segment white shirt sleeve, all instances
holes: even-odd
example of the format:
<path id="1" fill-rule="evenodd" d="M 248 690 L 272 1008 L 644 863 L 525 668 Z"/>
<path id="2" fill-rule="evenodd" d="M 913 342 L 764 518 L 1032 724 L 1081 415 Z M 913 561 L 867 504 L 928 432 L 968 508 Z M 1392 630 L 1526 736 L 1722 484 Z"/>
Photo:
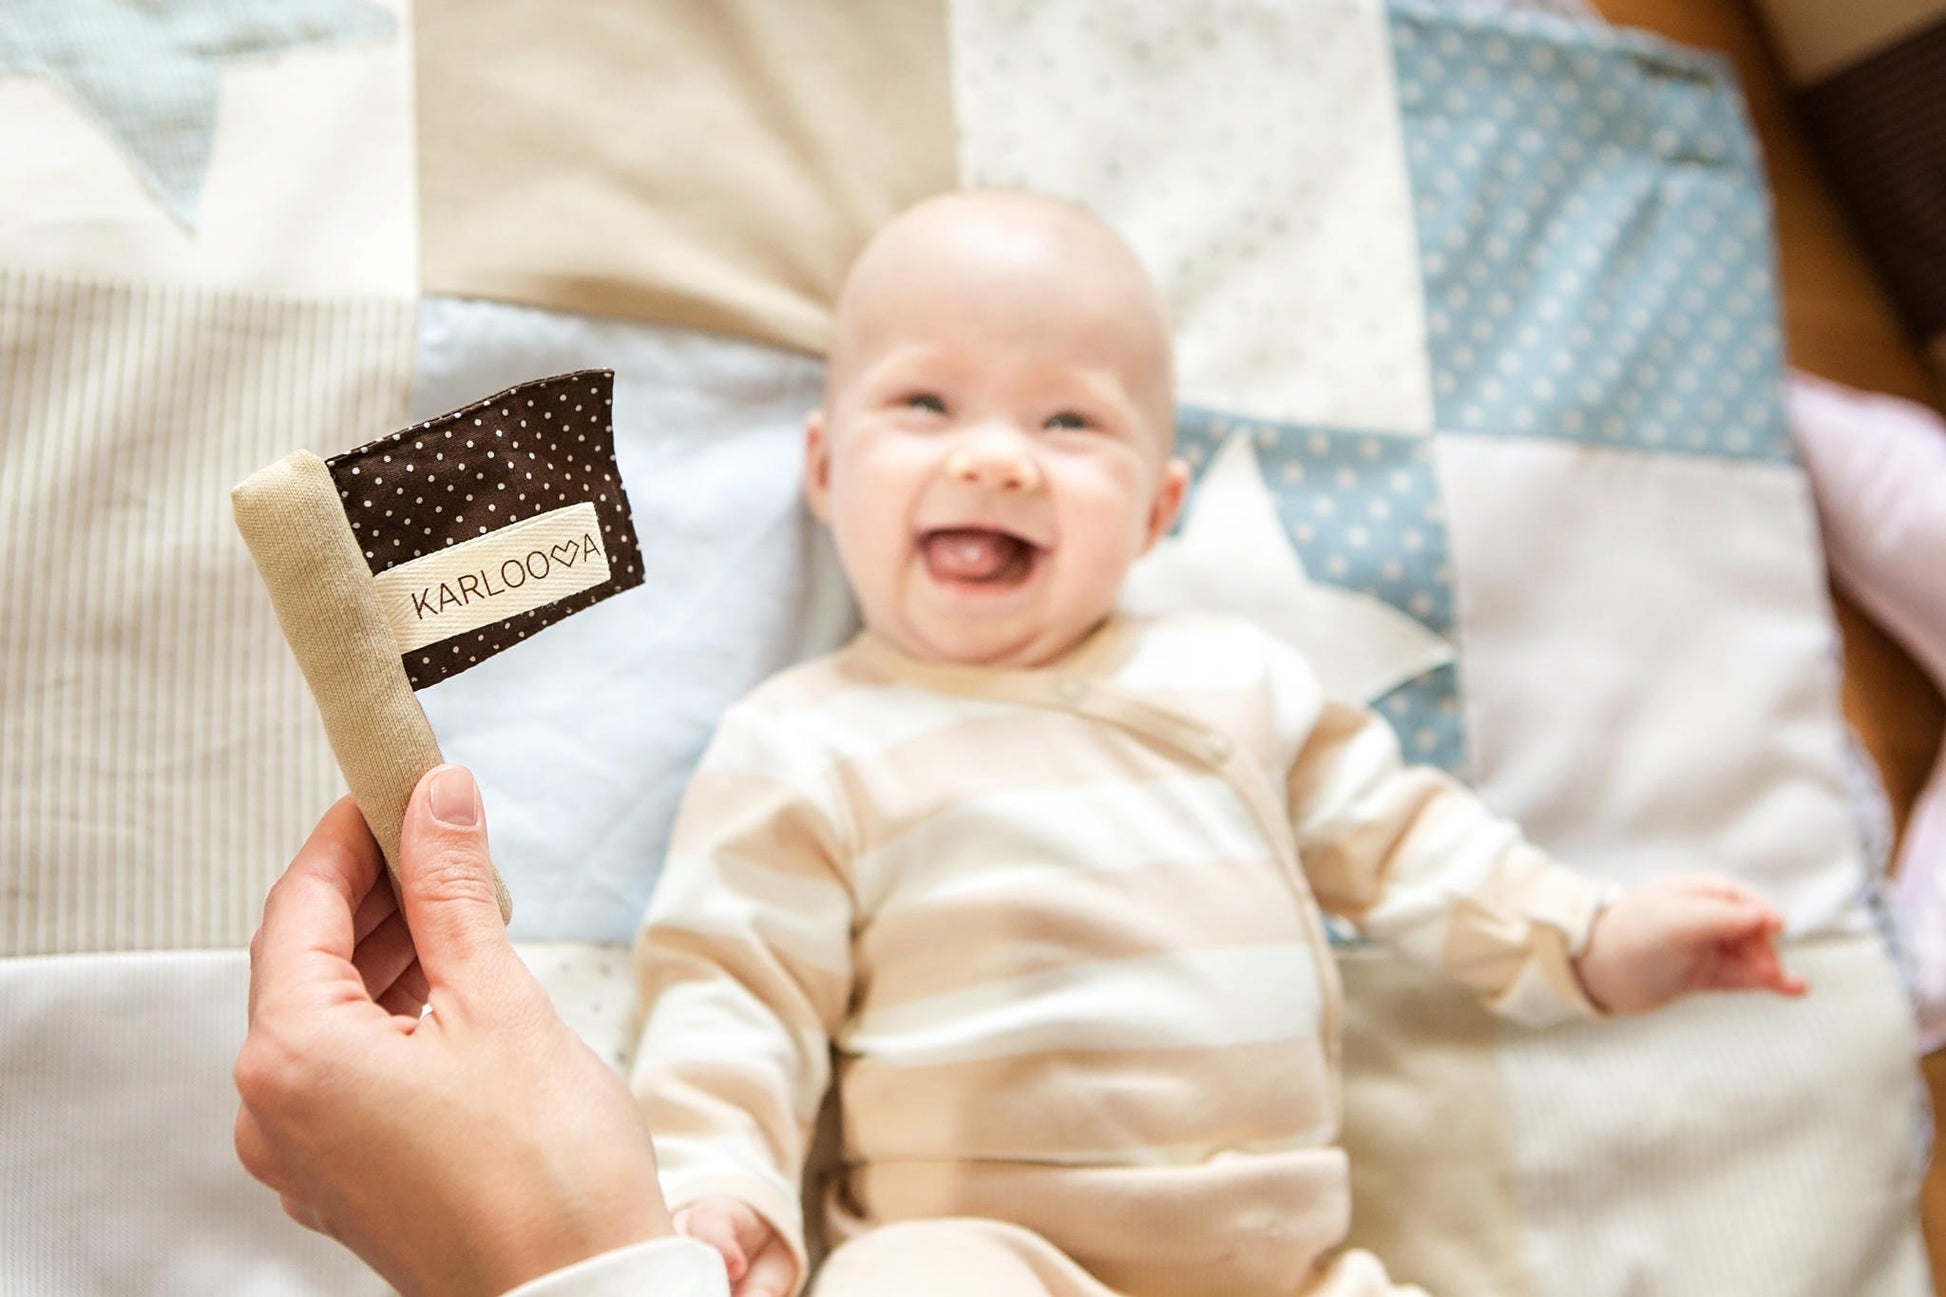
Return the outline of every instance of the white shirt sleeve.
<path id="1" fill-rule="evenodd" d="M 664 1238 L 603 1253 L 523 1284 L 504 1297 L 729 1297 L 727 1274 L 720 1253 L 705 1244 L 689 1238 Z"/>

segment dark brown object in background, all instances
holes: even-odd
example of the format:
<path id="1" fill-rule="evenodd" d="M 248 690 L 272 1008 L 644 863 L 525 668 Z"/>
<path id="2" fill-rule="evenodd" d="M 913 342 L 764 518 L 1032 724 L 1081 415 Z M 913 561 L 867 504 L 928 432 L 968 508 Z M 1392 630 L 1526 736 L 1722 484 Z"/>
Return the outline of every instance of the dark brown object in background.
<path id="1" fill-rule="evenodd" d="M 1799 91 L 1800 115 L 1858 222 L 1868 248 L 1875 254 L 1895 302 L 1921 344 L 1946 335 L 1946 19 Z"/>

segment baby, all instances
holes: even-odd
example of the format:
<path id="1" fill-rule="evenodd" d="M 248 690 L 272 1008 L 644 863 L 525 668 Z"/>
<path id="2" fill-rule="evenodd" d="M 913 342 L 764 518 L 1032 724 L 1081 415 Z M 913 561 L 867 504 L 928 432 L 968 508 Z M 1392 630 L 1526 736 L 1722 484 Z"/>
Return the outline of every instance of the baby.
<path id="1" fill-rule="evenodd" d="M 646 1016 L 634 1076 L 679 1229 L 722 1251 L 736 1297 L 786 1297 L 807 1277 L 799 1181 L 827 1088 L 841 1096 L 840 1165 L 821 1208 L 833 1247 L 818 1294 L 1307 1297 L 1400 1293 L 1372 1256 L 1341 1250 L 1350 1202 L 1337 1090 L 1340 992 L 1320 909 L 1467 984 L 1496 1010 L 1525 1022 L 1647 1011 L 1691 990 L 1753 988 L 1803 993 L 1775 958 L 1776 913 L 1734 882 L 1667 877 L 1620 896 L 1557 865 L 1439 771 L 1402 768 L 1392 731 L 1369 711 L 1328 701 L 1301 656 L 1247 623 L 1197 615 L 1134 621 L 1113 610 L 1125 571 L 1173 522 L 1188 477 L 1173 445 L 1171 346 L 1156 295 L 1130 250 L 1082 210 L 1027 193 L 980 191 L 929 199 L 891 222 L 856 261 L 841 295 L 822 408 L 807 419 L 806 495 L 833 535 L 866 628 L 845 650 L 778 675 L 729 711 L 688 792 L 637 955 Z"/>

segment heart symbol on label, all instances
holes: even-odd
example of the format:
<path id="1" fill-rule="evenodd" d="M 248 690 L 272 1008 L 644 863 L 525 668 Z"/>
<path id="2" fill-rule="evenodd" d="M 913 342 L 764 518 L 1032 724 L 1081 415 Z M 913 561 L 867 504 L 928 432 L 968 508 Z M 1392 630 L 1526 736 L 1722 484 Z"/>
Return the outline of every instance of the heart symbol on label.
<path id="1" fill-rule="evenodd" d="M 574 563 L 581 555 L 579 544 L 575 541 L 553 545 L 550 550 L 550 554 L 555 561 L 567 567 L 572 567 Z"/>

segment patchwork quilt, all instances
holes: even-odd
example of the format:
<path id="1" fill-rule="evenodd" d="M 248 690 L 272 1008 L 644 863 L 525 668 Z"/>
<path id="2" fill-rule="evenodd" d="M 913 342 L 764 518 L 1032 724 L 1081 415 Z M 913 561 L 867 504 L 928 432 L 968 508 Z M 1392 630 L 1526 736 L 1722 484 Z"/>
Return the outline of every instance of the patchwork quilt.
<path id="1" fill-rule="evenodd" d="M 1080 200 L 1124 231 L 1163 288 L 1179 338 L 1182 450 L 1198 471 L 1184 519 L 1130 582 L 1131 605 L 1243 610 L 1313 655 L 1330 686 L 1379 707 L 1415 757 L 1456 771 L 1565 861 L 1623 884 L 1674 869 L 1724 869 L 1765 890 L 1789 916 L 1788 957 L 1816 988 L 1808 1001 L 1695 1000 L 1652 1018 L 1530 1031 L 1495 1022 L 1453 990 L 1346 936 L 1348 1140 L 1356 1185 L 1353 1240 L 1443 1297 L 1742 1293 L 1919 1297 L 1929 1284 L 1911 1204 L 1924 1153 L 1909 1007 L 1871 914 L 1872 870 L 1848 794 L 1834 633 L 1810 492 L 1785 435 L 1769 211 L 1736 87 L 1722 62 L 1636 34 L 1545 13 L 1425 0 L 1232 0 L 1178 7 L 1119 0 L 860 0 L 842 5 L 491 0 L 32 0 L 0 9 L 0 1185 L 0 1289 L 25 1293 L 380 1290 L 345 1254 L 293 1227 L 233 1162 L 229 1065 L 241 1036 L 245 951 L 264 892 L 340 784 L 314 710 L 228 517 L 228 486 L 299 446 L 329 456 L 524 380 L 612 369 L 616 463 L 640 540 L 641 584 L 419 694 L 446 754 L 478 771 L 520 941 L 571 1022 L 621 1066 L 628 1051 L 627 954 L 683 784 L 723 707 L 775 668 L 843 642 L 855 623 L 833 555 L 797 501 L 800 434 L 842 269 L 876 224 L 918 197 L 958 185 L 1029 185 Z"/>

